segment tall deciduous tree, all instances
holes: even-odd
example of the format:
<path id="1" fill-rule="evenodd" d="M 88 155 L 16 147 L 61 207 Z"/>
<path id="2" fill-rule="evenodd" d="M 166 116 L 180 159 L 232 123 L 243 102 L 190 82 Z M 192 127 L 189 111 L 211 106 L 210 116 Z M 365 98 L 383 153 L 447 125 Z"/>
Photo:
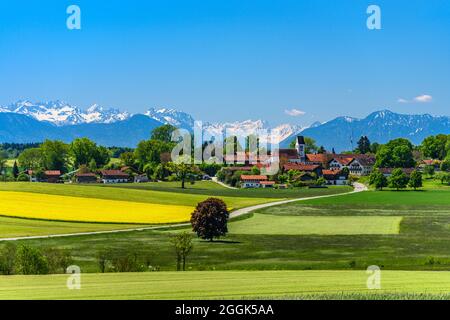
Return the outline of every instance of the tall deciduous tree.
<path id="1" fill-rule="evenodd" d="M 69 147 L 68 145 L 61 141 L 55 140 L 54 141 L 50 140 L 46 140 L 40 147 L 42 154 L 42 164 L 45 169 L 52 170 L 59 170 L 63 172 L 67 170 L 68 165 L 68 161 Z"/>
<path id="2" fill-rule="evenodd" d="M 172 134 L 177 128 L 169 124 L 165 124 L 165 125 L 155 128 L 151 133 L 151 138 L 152 140 L 156 140 L 168 143 L 171 142 Z"/>
<path id="3" fill-rule="evenodd" d="M 181 186 L 184 190 L 186 180 L 192 176 L 193 175 L 199 172 L 198 168 L 194 165 L 192 164 L 192 160 L 190 156 L 181 156 L 173 162 L 169 162 L 167 165 L 169 171 L 175 174 L 181 182 Z M 194 181 L 196 180 L 191 180 Z"/>
<path id="4" fill-rule="evenodd" d="M 399 168 L 392 170 L 392 174 L 389 180 L 389 187 L 397 190 L 406 188 L 409 180 L 407 176 L 403 171 L 403 170 Z"/>
<path id="5" fill-rule="evenodd" d="M 377 169 L 375 169 L 371 174 L 369 178 L 369 184 L 374 186 L 377 190 L 383 190 L 383 188 L 388 186 L 388 181 L 384 174 L 382 173 Z"/>
<path id="6" fill-rule="evenodd" d="M 93 160 L 95 161 L 96 167 L 102 167 L 108 163 L 110 159 L 110 154 L 108 150 L 103 146 L 99 146 L 94 142 L 87 138 L 78 138 L 73 141 L 70 145 L 70 151 L 72 156 L 74 160 L 74 166 L 77 168 L 82 165 L 91 165 Z"/>
<path id="7" fill-rule="evenodd" d="M 424 156 L 428 158 L 437 159 L 441 160 L 445 158 L 447 153 L 446 146 L 449 140 L 450 142 L 449 136 L 442 134 L 435 136 L 431 136 L 424 139 L 420 147 L 421 151 L 422 151 Z"/>
<path id="8" fill-rule="evenodd" d="M 422 177 L 422 173 L 416 170 L 415 170 L 411 173 L 408 185 L 415 190 L 422 187 L 423 186 Z"/>
<path id="9" fill-rule="evenodd" d="M 376 162 L 375 166 L 378 167 L 401 168 L 408 168 L 415 167 L 415 161 L 413 157 L 413 146 L 409 140 L 401 138 L 392 140 L 386 144 L 380 147 L 376 155 Z"/>
<path id="10" fill-rule="evenodd" d="M 167 143 L 159 140 L 144 140 L 140 142 L 135 150 L 135 158 L 139 165 L 139 170 L 143 171 L 143 169 L 147 164 L 151 164 L 156 165 L 161 163 L 161 156 L 172 150 L 172 144 Z"/>
<path id="11" fill-rule="evenodd" d="M 213 241 L 213 239 L 224 235 L 228 232 L 227 223 L 229 215 L 226 205 L 223 200 L 216 198 L 209 198 L 202 202 L 198 203 L 195 210 L 192 214 L 191 221 L 193 231 L 197 233 L 198 237 L 207 240 Z"/>
<path id="12" fill-rule="evenodd" d="M 18 160 L 20 166 L 26 169 L 35 170 L 40 169 L 43 165 L 43 159 L 42 152 L 40 148 L 31 148 L 25 150 L 19 155 Z"/>

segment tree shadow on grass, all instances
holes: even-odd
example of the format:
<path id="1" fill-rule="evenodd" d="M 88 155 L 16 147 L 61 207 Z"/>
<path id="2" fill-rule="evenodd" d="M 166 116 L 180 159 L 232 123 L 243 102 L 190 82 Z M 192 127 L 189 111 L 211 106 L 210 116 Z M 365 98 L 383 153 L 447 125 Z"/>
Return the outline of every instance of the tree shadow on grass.
<path id="1" fill-rule="evenodd" d="M 212 241 L 206 240 L 202 240 L 201 243 L 216 243 L 233 244 L 238 244 L 242 243 L 240 241 L 226 240 L 216 240 Z"/>

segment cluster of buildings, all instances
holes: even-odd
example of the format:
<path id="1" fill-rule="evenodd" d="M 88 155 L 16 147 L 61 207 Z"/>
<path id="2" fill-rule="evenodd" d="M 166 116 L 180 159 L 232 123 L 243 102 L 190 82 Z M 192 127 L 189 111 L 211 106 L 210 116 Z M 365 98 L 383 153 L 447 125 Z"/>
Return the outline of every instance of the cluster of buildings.
<path id="1" fill-rule="evenodd" d="M 123 170 L 101 170 L 98 174 L 91 172 L 74 172 L 75 181 L 78 183 L 102 183 L 106 184 L 113 183 L 124 183 L 131 182 L 132 180 L 131 176 Z M 58 183 L 63 182 L 64 178 L 64 174 L 58 170 L 48 170 L 43 172 L 38 176 L 31 170 L 27 170 L 25 174 L 29 175 L 31 182 L 37 182 Z M 143 178 L 138 176 L 133 179 L 137 178 L 142 179 Z"/>
<path id="2" fill-rule="evenodd" d="M 283 174 L 291 170 L 295 170 L 303 173 L 300 179 L 303 181 L 314 180 L 323 177 L 328 185 L 347 185 L 349 174 L 360 176 L 370 175 L 373 170 L 375 163 L 375 156 L 363 154 L 335 154 L 331 153 L 311 154 L 306 153 L 306 144 L 303 136 L 297 136 L 295 149 L 279 149 L 279 157 L 280 169 Z M 274 182 L 268 181 L 268 177 L 263 175 L 253 176 L 241 175 L 241 187 L 247 188 L 274 186 Z M 260 159 L 257 166 L 261 168 L 270 160 Z M 245 170 L 246 167 L 235 167 L 241 170 Z M 246 159 L 242 155 L 241 158 Z"/>

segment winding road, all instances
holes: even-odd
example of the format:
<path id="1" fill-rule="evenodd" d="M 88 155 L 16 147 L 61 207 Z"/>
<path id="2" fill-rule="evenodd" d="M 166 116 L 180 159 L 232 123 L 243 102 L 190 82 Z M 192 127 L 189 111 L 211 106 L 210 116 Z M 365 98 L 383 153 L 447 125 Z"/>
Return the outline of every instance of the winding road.
<path id="1" fill-rule="evenodd" d="M 1 238 L 0 242 L 7 241 L 29 240 L 36 239 L 42 239 L 64 237 L 70 237 L 90 235 L 108 234 L 129 232 L 164 229 L 179 227 L 190 226 L 190 223 L 181 223 L 177 224 L 169 225 L 146 227 L 102 231 L 83 232 L 77 233 L 59 234 L 21 237 Z M 269 207 L 295 202 L 302 201 L 346 195 L 359 192 L 366 191 L 368 190 L 364 184 L 358 183 L 354 183 L 354 190 L 350 192 L 337 194 L 291 199 L 261 204 L 239 209 L 230 213 L 230 218 L 235 218 L 249 213 L 256 210 Z"/>

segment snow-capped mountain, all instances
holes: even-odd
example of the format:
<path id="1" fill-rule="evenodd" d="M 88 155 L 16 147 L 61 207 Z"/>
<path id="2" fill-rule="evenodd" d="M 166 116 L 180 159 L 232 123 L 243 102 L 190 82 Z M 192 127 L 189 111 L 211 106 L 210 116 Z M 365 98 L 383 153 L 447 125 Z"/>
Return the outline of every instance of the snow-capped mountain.
<path id="1" fill-rule="evenodd" d="M 127 119 L 132 115 L 125 111 L 123 112 L 118 109 L 112 108 L 104 108 L 96 104 L 94 104 L 86 110 L 86 112 L 82 114 L 82 116 L 86 123 L 112 123 L 118 121 L 122 121 Z"/>
<path id="2" fill-rule="evenodd" d="M 161 108 L 157 109 L 155 108 L 151 108 L 144 114 L 151 118 L 161 122 L 165 124 L 169 124 L 174 126 L 183 128 L 188 129 L 192 129 L 194 125 L 194 120 L 191 115 L 184 112 L 169 108 Z"/>
<path id="3" fill-rule="evenodd" d="M 127 146 L 134 147 L 138 141 L 148 138 L 150 131 L 163 124 L 168 124 L 187 129 L 192 131 L 194 124 L 194 118 L 190 114 L 169 108 L 150 109 L 144 114 L 138 114 L 134 115 L 117 109 L 105 108 L 95 104 L 85 110 L 59 100 L 42 103 L 34 103 L 26 100 L 22 100 L 8 106 L 0 106 L 0 142 L 38 142 L 45 138 L 56 138 L 66 141 L 70 141 L 76 137 L 89 137 L 94 140 L 105 145 Z M 268 122 L 261 120 L 250 120 L 218 123 L 203 123 L 203 130 L 205 140 L 215 137 L 222 137 L 234 135 L 244 137 L 255 134 L 260 136 L 260 142 L 265 143 L 267 139 L 261 138 L 260 133 L 266 130 L 271 136 L 273 142 L 278 142 L 281 147 L 287 147 L 294 137 L 300 133 L 305 136 L 315 139 L 317 145 L 322 145 L 330 151 L 332 147 L 337 151 L 350 150 L 355 146 L 358 139 L 363 135 L 368 136 L 372 142 L 385 143 L 389 140 L 402 137 L 407 138 L 414 144 L 420 144 L 425 137 L 438 134 L 450 134 L 450 117 L 444 116 L 398 114 L 387 110 L 382 110 L 373 113 L 362 119 L 345 116 L 338 117 L 334 119 L 323 123 L 317 122 L 306 128 L 290 124 L 284 124 L 277 126 L 270 126 Z M 126 135 L 117 134 L 126 131 Z"/>
<path id="4" fill-rule="evenodd" d="M 270 127 L 266 121 L 258 120 L 246 120 L 244 121 L 218 123 L 209 123 L 207 122 L 202 124 L 204 139 L 209 139 L 213 137 L 233 136 L 241 136 L 245 137 L 252 134 L 258 134 L 265 130 L 274 138 L 273 142 L 280 142 L 290 136 L 300 132 L 303 128 L 293 125 L 285 124 L 275 127 Z M 150 117 L 165 124 L 170 124 L 174 126 L 192 130 L 194 125 L 194 121 L 193 117 L 186 113 L 173 109 L 163 108 L 157 109 L 153 108 L 149 110 L 144 114 Z M 267 142 L 266 139 L 262 138 L 260 142 Z"/>
<path id="5" fill-rule="evenodd" d="M 31 116 L 32 117 L 39 121 L 46 121 L 54 124 L 58 126 L 88 123 L 110 123 L 124 120 L 130 117 L 130 114 L 126 112 L 122 112 L 117 109 L 109 109 L 94 105 L 86 110 L 73 106 L 63 101 L 58 100 L 54 101 L 34 103 L 25 99 L 5 107 L 0 107 L 0 112 L 9 112 Z"/>
<path id="6" fill-rule="evenodd" d="M 250 135 L 256 135 L 260 136 L 260 142 L 267 143 L 265 142 L 280 143 L 285 140 L 285 139 L 302 131 L 303 128 L 293 125 L 287 124 L 283 124 L 272 128 L 266 121 L 258 120 L 255 121 L 251 120 L 246 120 L 244 121 L 228 122 L 224 123 L 204 124 L 203 127 L 205 133 L 214 136 L 220 135 L 246 137 Z M 268 141 L 270 137 L 270 141 Z"/>
<path id="7" fill-rule="evenodd" d="M 267 131 L 276 142 L 280 142 L 290 136 L 300 132 L 303 128 L 293 125 L 285 124 L 275 127 L 270 127 L 266 121 L 258 120 L 246 120 L 244 121 L 218 123 L 204 123 L 202 124 L 204 139 L 209 139 L 213 137 L 226 136 L 246 136 L 267 130 Z M 153 108 L 149 110 L 144 114 L 150 117 L 165 124 L 170 124 L 174 126 L 192 130 L 194 125 L 194 120 L 192 116 L 184 112 L 178 111 L 174 109 L 164 108 L 157 109 Z M 266 142 L 263 138 L 260 142 Z"/>

